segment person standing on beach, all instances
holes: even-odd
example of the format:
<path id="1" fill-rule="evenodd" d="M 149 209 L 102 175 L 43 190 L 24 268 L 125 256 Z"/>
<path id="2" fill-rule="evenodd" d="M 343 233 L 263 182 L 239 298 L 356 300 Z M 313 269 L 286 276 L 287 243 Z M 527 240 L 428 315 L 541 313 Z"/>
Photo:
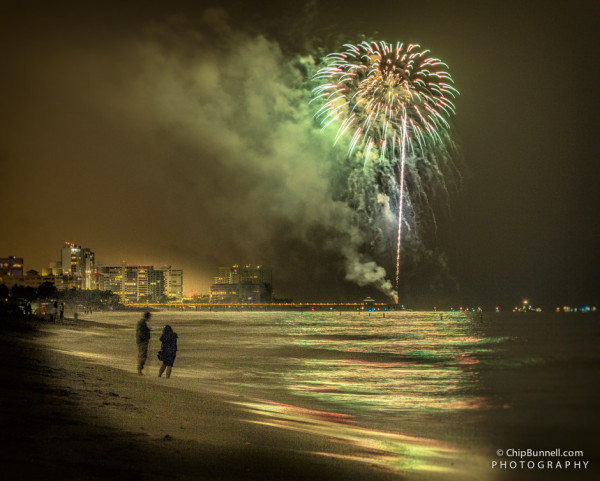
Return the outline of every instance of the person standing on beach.
<path id="1" fill-rule="evenodd" d="M 160 339 L 161 343 L 161 349 L 157 356 L 163 363 L 159 370 L 158 376 L 161 377 L 163 373 L 166 369 L 166 378 L 170 378 L 172 367 L 176 356 L 177 348 L 177 342 L 178 336 L 169 325 L 165 325 Z"/>
<path id="2" fill-rule="evenodd" d="M 150 338 L 150 329 L 147 324 L 150 318 L 150 312 L 146 312 L 143 317 L 138 323 L 136 329 L 136 340 L 138 351 L 138 365 L 137 363 L 138 374 L 141 375 L 147 358 L 148 347 Z"/>

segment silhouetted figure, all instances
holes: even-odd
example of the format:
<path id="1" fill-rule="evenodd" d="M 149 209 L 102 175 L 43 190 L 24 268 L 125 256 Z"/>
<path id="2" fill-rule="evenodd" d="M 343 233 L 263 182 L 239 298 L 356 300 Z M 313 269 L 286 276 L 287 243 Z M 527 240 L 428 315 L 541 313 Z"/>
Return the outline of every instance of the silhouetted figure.
<path id="1" fill-rule="evenodd" d="M 169 325 L 163 327 L 163 332 L 160 338 L 161 344 L 161 349 L 157 356 L 163 363 L 159 370 L 158 376 L 161 377 L 163 373 L 166 369 L 166 377 L 170 378 L 172 367 L 176 357 L 178 336 Z"/>
<path id="2" fill-rule="evenodd" d="M 64 317 L 64 311 L 65 307 L 64 303 L 61 302 L 59 308 L 59 320 L 62 321 L 63 321 Z"/>
<path id="3" fill-rule="evenodd" d="M 136 340 L 138 351 L 138 362 L 137 366 L 138 374 L 141 375 L 147 358 L 148 347 L 150 338 L 150 329 L 147 324 L 151 316 L 150 312 L 146 312 L 143 317 L 138 323 L 136 329 Z"/>

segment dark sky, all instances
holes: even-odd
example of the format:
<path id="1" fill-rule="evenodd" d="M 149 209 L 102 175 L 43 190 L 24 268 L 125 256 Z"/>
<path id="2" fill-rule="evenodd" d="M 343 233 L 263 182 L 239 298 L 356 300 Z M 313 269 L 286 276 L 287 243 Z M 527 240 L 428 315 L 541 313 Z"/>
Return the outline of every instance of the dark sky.
<path id="1" fill-rule="evenodd" d="M 172 2 L 84 3 L 28 3 L 28 7 L 4 7 L 0 26 L 2 107 L 0 111 L 0 199 L 2 207 L 0 255 L 24 256 L 26 267 L 39 269 L 58 259 L 61 245 L 68 240 L 92 249 L 101 263 L 171 264 L 185 269 L 185 288 L 206 292 L 218 266 L 240 263 L 264 264 L 273 267 L 276 296 L 304 300 L 357 300 L 369 295 L 385 299 L 373 286 L 360 287 L 346 278 L 344 235 L 355 236 L 347 206 L 332 200 L 329 165 L 343 156 L 326 135 L 319 135 L 306 102 L 302 65 L 310 63 L 310 54 L 366 38 L 420 43 L 448 64 L 459 92 L 455 129 L 462 152 L 460 192 L 452 194 L 438 234 L 429 245 L 445 262 L 413 263 L 417 271 L 405 277 L 400 299 L 415 307 L 468 304 L 513 306 L 526 297 L 544 307 L 599 303 L 598 208 L 600 204 L 597 135 L 598 10 L 596 2 L 352 2 L 229 2 Z M 394 266 L 383 265 L 391 280 Z"/>

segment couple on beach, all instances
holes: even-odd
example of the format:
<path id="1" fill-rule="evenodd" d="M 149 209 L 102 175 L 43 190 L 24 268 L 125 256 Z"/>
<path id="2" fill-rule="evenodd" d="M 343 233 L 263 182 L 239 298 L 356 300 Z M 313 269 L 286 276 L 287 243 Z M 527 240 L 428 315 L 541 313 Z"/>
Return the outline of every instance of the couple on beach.
<path id="1" fill-rule="evenodd" d="M 158 357 L 162 362 L 158 376 L 161 377 L 166 370 L 166 377 L 170 378 L 172 367 L 176 357 L 177 347 L 177 335 L 169 325 L 165 325 L 160 339 L 161 343 L 161 349 L 158 353 Z M 148 349 L 150 338 L 150 329 L 147 323 L 151 316 L 150 312 L 146 312 L 142 318 L 138 323 L 136 329 L 136 341 L 138 349 L 138 374 L 141 375 L 147 358 Z"/>

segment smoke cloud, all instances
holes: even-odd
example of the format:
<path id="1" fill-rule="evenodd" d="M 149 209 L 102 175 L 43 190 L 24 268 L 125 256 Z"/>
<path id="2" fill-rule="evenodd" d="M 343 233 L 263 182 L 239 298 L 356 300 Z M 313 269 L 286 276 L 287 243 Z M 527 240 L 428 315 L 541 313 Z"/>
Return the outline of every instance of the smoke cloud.
<path id="1" fill-rule="evenodd" d="M 309 105 L 309 81 L 314 59 L 307 57 L 286 58 L 276 43 L 263 37 L 231 32 L 221 12 L 214 10 L 206 13 L 204 28 L 200 30 L 180 23 L 166 27 L 154 27 L 146 37 L 131 47 L 138 51 L 139 73 L 134 80 L 132 91 L 124 92 L 127 100 L 117 104 L 115 114 L 175 139 L 179 146 L 184 145 L 189 155 L 184 162 L 175 159 L 164 166 L 162 182 L 191 188 L 187 195 L 200 195 L 200 206 L 188 201 L 189 211 L 183 214 L 192 223 L 199 207 L 204 210 L 204 219 L 214 217 L 209 225 L 226 233 L 238 258 L 256 259 L 260 262 L 281 265 L 281 259 L 307 251 L 317 251 L 334 259 L 342 256 L 346 279 L 360 286 L 373 285 L 389 296 L 392 290 L 384 269 L 359 250 L 371 240 L 359 230 L 361 210 L 352 209 L 343 199 L 336 198 L 336 174 L 346 155 L 343 149 L 333 147 L 332 139 L 315 125 Z M 229 254 L 219 257 L 222 263 L 235 261 Z M 294 250 L 282 249 L 281 245 L 294 246 Z M 311 265 L 304 265 L 303 270 L 310 271 Z"/>
<path id="2" fill-rule="evenodd" d="M 237 263 L 273 266 L 275 295 L 303 300 L 358 300 L 368 295 L 387 300 L 395 294 L 388 277 L 394 266 L 397 185 L 392 165 L 348 158 L 346 146 L 334 145 L 335 129 L 320 131 L 310 101 L 311 79 L 318 57 L 287 52 L 273 39 L 232 29 L 224 11 L 213 8 L 196 21 L 177 16 L 110 36 L 82 37 L 76 46 L 49 32 L 42 45 L 22 42 L 13 62 L 22 66 L 0 81 L 22 85 L 21 94 L 8 97 L 4 111 L 13 120 L 3 132 L 2 168 L 11 171 L 15 178 L 27 178 L 44 200 L 44 216 L 37 215 L 37 204 L 22 202 L 5 215 L 14 224 L 15 254 L 20 238 L 39 248 L 38 269 L 58 258 L 60 246 L 67 240 L 92 248 L 101 263 L 169 264 L 185 268 L 185 288 L 206 293 L 217 268 Z M 16 198 L 19 189 L 15 183 L 2 191 L 5 198 Z M 36 261 L 25 252 L 29 268 Z M 40 232 L 46 247 L 39 249 Z"/>

